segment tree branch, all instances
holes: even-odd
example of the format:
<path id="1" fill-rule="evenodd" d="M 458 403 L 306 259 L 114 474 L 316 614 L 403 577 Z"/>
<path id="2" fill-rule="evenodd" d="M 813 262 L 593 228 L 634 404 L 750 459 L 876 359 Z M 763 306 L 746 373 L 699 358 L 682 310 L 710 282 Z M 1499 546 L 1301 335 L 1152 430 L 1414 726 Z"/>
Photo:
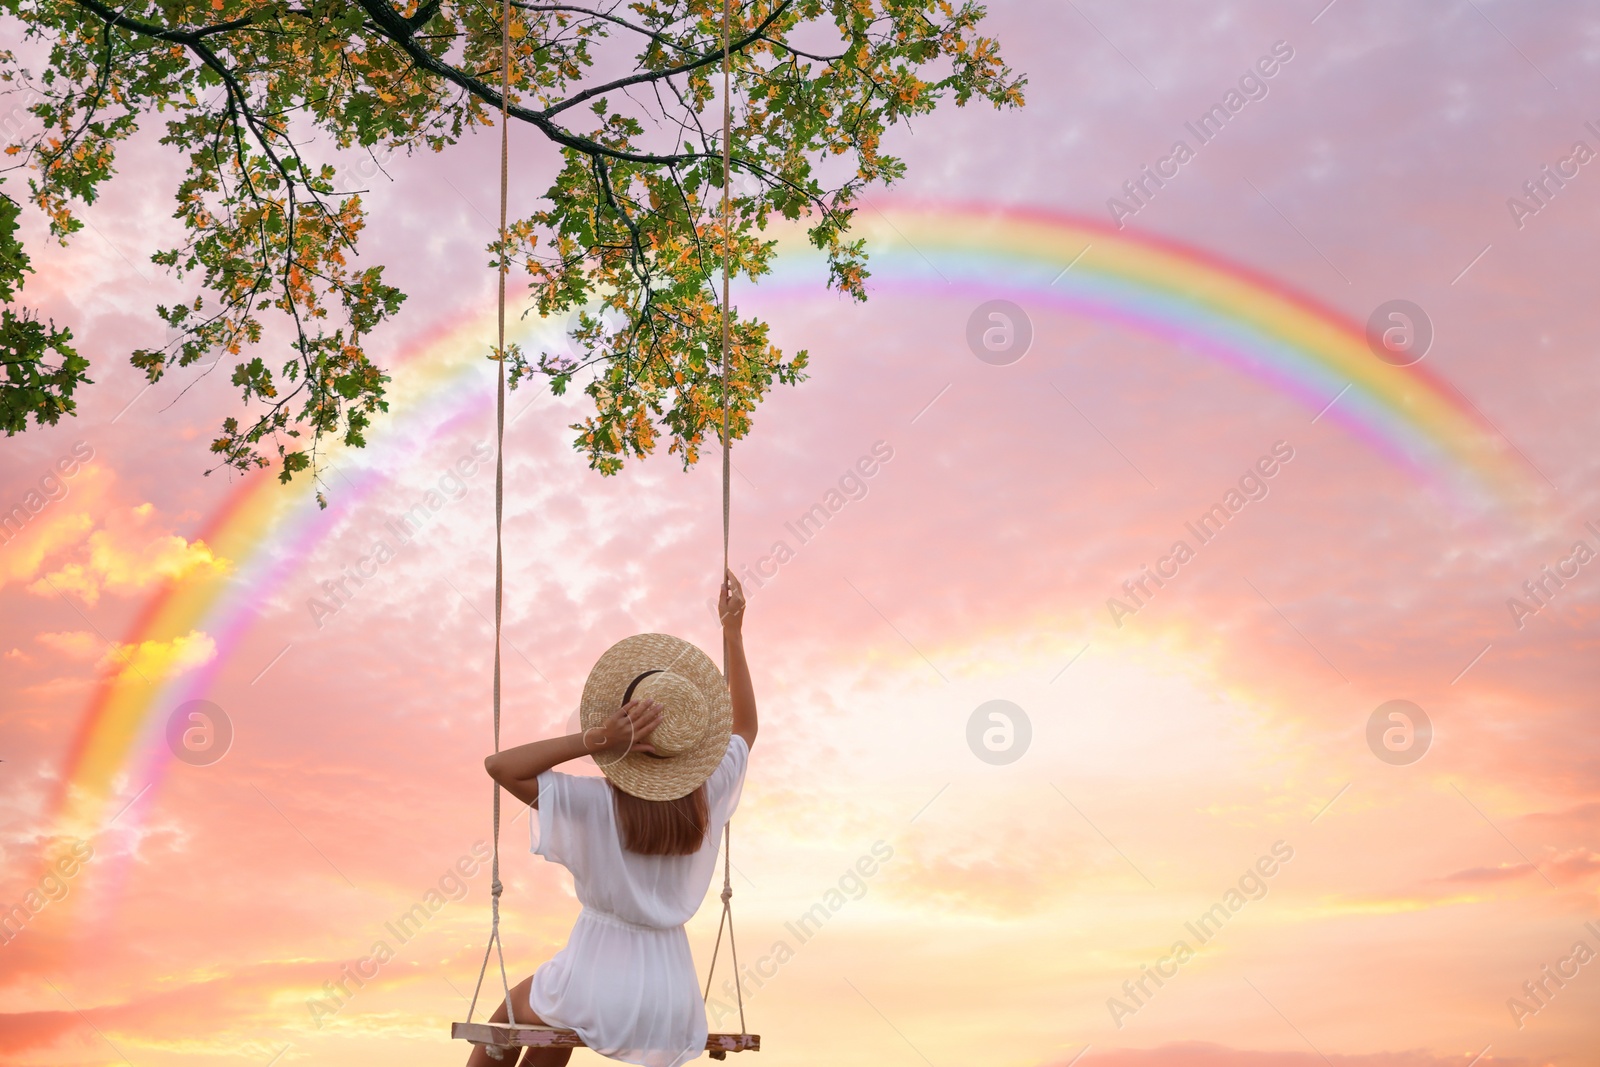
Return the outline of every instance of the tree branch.
<path id="1" fill-rule="evenodd" d="M 614 80 L 608 83 L 585 90 L 545 110 L 541 114 L 548 117 L 593 97 L 631 85 L 662 80 L 703 67 L 722 58 L 721 49 L 703 55 L 692 61 L 658 71 L 649 71 Z M 729 53 L 740 52 L 753 41 L 763 38 L 764 32 L 790 4 L 791 0 L 783 0 L 756 29 L 729 46 Z"/>
<path id="2" fill-rule="evenodd" d="M 586 8 L 555 4 L 538 4 L 530 3 L 525 0 L 512 0 L 512 6 L 521 10 L 537 12 L 563 12 L 578 13 L 615 24 L 647 37 L 656 42 L 681 52 L 690 51 L 677 44 L 665 35 L 641 26 L 633 24 L 610 13 Z"/>
<path id="3" fill-rule="evenodd" d="M 188 46 L 198 43 L 208 36 L 254 25 L 255 17 L 246 17 L 210 26 L 192 29 L 174 30 L 123 15 L 120 9 L 113 9 L 95 0 L 72 0 L 73 3 L 93 13 L 108 24 L 156 39 Z"/>

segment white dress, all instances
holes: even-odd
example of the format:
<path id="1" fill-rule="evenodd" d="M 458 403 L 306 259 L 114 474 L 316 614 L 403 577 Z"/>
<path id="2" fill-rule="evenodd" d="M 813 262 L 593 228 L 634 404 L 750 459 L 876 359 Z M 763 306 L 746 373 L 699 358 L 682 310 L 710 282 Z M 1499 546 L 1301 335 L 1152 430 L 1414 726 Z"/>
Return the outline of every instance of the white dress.
<path id="1" fill-rule="evenodd" d="M 650 1067 L 676 1067 L 704 1053 L 708 1030 L 704 1004 L 684 925 L 700 907 L 714 873 L 722 831 L 740 800 L 749 751 L 744 739 L 735 733 L 722 760 L 706 784 L 709 820 L 705 839 L 697 853 L 680 856 L 649 856 L 622 850 L 610 788 L 604 778 L 547 771 L 538 776 L 538 820 L 531 820 L 532 851 L 570 870 L 582 908 L 565 947 L 535 972 L 528 1005 L 546 1024 L 576 1030 L 587 1046 L 604 1056 Z"/>

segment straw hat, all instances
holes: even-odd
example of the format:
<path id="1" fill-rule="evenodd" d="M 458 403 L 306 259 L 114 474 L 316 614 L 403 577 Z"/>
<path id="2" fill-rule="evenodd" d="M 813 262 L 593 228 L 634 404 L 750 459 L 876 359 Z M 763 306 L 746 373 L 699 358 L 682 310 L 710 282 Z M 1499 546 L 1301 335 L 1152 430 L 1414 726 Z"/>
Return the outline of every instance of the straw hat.
<path id="1" fill-rule="evenodd" d="M 595 753 L 594 758 L 607 778 L 621 790 L 641 799 L 661 801 L 687 796 L 707 780 L 725 755 L 731 734 L 732 714 L 728 686 L 714 662 L 695 645 L 667 634 L 640 634 L 623 639 L 604 652 L 592 669 L 583 688 L 579 712 L 581 730 L 598 727 L 629 699 L 652 699 L 663 706 L 661 721 L 647 739 L 658 755 L 635 751 Z"/>

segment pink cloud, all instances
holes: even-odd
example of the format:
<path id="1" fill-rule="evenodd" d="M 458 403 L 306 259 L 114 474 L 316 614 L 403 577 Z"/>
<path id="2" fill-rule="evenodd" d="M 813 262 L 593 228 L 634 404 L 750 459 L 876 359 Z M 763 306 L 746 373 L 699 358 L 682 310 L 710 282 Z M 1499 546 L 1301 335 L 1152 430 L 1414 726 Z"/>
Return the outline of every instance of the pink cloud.
<path id="1" fill-rule="evenodd" d="M 1442 877 L 1439 881 L 1449 883 L 1464 883 L 1469 884 L 1492 883 L 1525 877 L 1536 873 L 1537 869 L 1533 864 L 1505 864 L 1495 867 L 1480 867 L 1456 872 Z"/>
<path id="2" fill-rule="evenodd" d="M 1330 1063 L 1340 1067 L 1468 1067 L 1473 1062 L 1491 1067 L 1528 1067 L 1540 1061 L 1516 1057 L 1485 1056 L 1476 1060 L 1471 1055 L 1441 1056 L 1421 1051 L 1378 1052 L 1363 1054 L 1320 1053 L 1312 1051 L 1272 1051 L 1245 1049 L 1201 1042 L 1180 1042 L 1149 1049 L 1093 1049 L 1084 1059 L 1111 1067 L 1327 1067 Z M 1051 1067 L 1066 1067 L 1069 1060 L 1052 1061 Z"/>

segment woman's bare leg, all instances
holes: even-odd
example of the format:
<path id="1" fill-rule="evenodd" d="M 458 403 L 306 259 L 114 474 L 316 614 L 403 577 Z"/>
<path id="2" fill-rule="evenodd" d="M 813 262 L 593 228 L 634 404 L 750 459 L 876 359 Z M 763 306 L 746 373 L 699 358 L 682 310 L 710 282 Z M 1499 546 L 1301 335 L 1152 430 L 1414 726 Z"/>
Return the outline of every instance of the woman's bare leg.
<path id="1" fill-rule="evenodd" d="M 571 1048 L 551 1049 L 528 1048 L 523 1053 L 520 1067 L 565 1067 L 571 1055 Z M 519 1025 L 545 1025 L 529 1007 L 529 994 L 533 978 L 530 976 L 509 991 Z M 518 1049 L 508 1049 L 505 1059 L 495 1060 L 489 1055 L 483 1046 L 474 1044 L 466 1067 L 518 1067 L 517 1060 Z M 502 1023 L 507 1022 L 506 1004 L 502 999 L 489 1021 Z"/>

